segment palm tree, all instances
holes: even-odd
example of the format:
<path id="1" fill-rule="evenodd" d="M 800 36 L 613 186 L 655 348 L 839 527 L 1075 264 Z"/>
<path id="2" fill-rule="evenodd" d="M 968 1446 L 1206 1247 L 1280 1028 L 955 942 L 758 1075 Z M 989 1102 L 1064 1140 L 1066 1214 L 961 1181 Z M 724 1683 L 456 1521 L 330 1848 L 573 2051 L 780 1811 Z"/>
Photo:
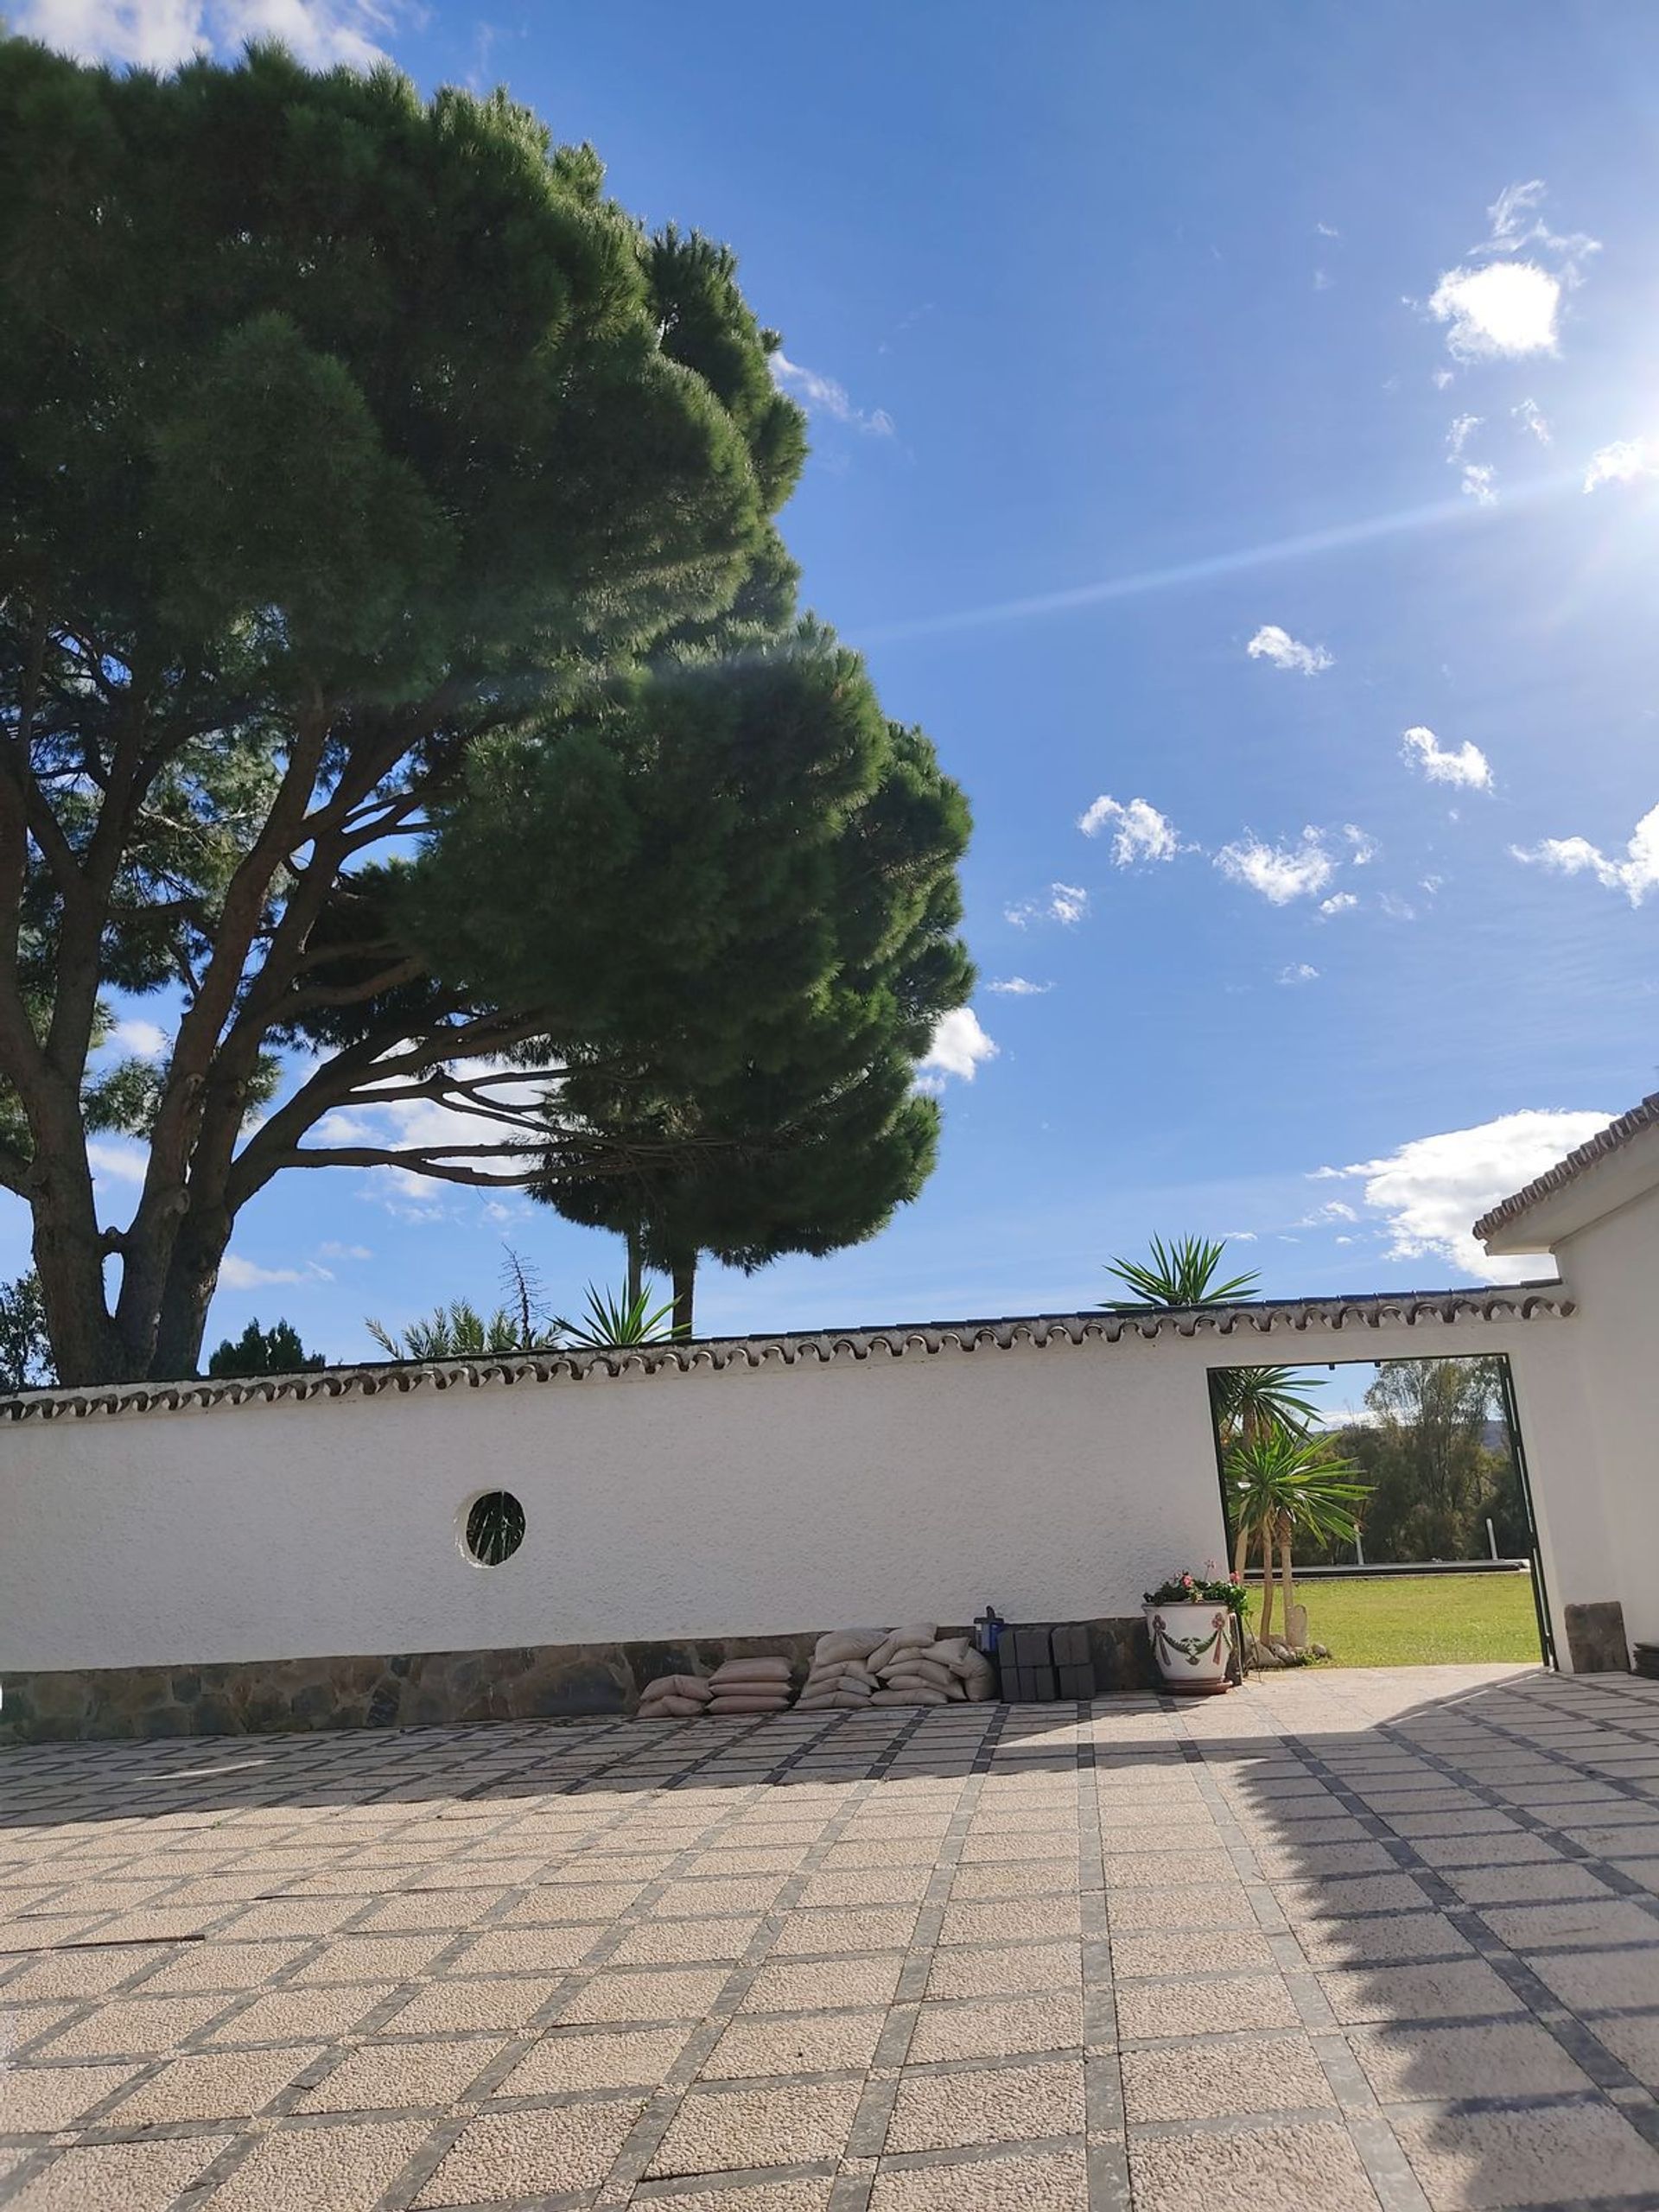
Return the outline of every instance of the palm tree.
<path id="1" fill-rule="evenodd" d="M 1131 1299 L 1102 1301 L 1103 1309 L 1115 1311 L 1198 1307 L 1231 1303 L 1259 1281 L 1255 1270 L 1217 1282 L 1216 1276 L 1225 1249 L 1225 1240 L 1211 1240 L 1193 1236 L 1173 1239 L 1166 1248 L 1160 1237 L 1152 1238 L 1150 1262 L 1143 1263 L 1116 1258 L 1105 1269 L 1137 1294 Z"/>
<path id="2" fill-rule="evenodd" d="M 1211 1370 L 1211 1390 L 1217 1434 L 1224 1458 L 1234 1445 L 1274 1429 L 1302 1433 L 1319 1408 L 1300 1392 L 1324 1386 L 1324 1378 L 1307 1375 L 1292 1367 L 1281 1365 Z M 1236 1529 L 1233 1565 L 1236 1574 L 1243 1575 L 1246 1561 L 1249 1533 L 1241 1522 Z"/>
<path id="3" fill-rule="evenodd" d="M 1356 1464 L 1338 1456 L 1325 1438 L 1273 1422 L 1236 1441 L 1224 1455 L 1226 1479 L 1244 1557 L 1253 1537 L 1261 1545 L 1264 1584 L 1260 1638 L 1268 1640 L 1272 1628 L 1275 1551 L 1288 1633 L 1294 1596 L 1292 1565 L 1292 1539 L 1298 1533 L 1324 1540 L 1352 1537 L 1356 1531 L 1355 1510 L 1370 1492 Z"/>

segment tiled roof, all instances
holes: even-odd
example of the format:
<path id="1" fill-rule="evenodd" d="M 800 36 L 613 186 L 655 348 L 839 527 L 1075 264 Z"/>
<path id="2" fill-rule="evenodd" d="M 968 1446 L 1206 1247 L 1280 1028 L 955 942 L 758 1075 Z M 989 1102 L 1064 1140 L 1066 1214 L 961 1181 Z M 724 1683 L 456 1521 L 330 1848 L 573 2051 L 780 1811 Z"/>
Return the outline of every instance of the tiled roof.
<path id="1" fill-rule="evenodd" d="M 1503 1200 L 1475 1223 L 1472 1234 L 1482 1242 L 1507 1224 L 1519 1218 L 1545 1198 L 1567 1186 L 1598 1160 L 1618 1150 L 1645 1128 L 1659 1126 L 1659 1092 L 1655 1092 L 1595 1135 L 1519 1192 Z"/>
<path id="2" fill-rule="evenodd" d="M 575 1351 L 331 1368 L 290 1376 L 232 1378 L 33 1391 L 0 1399 L 0 1417 L 16 1421 L 365 1397 L 429 1390 L 837 1363 L 1049 1346 L 1115 1345 L 1124 1340 L 1154 1340 L 1161 1332 L 1240 1339 L 1240 1364 L 1255 1358 L 1249 1338 L 1369 1331 L 1397 1325 L 1431 1331 L 1459 1324 L 1568 1316 L 1575 1307 L 1556 1286 L 1522 1287 L 1504 1291 L 1475 1290 L 1247 1302 L 1224 1306 L 1164 1310 L 1134 1309 L 690 1341 L 608 1351 Z M 1285 1358 L 1287 1347 L 1267 1355 L 1275 1362 Z"/>

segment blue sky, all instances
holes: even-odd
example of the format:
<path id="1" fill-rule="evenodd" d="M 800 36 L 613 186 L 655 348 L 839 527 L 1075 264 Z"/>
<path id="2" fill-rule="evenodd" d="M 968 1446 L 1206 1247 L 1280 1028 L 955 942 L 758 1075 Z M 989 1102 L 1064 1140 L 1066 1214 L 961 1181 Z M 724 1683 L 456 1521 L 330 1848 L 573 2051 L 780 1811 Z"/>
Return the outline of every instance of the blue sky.
<path id="1" fill-rule="evenodd" d="M 1077 1307 L 1107 1294 L 1102 1262 L 1161 1232 L 1230 1233 L 1274 1295 L 1474 1281 L 1473 1214 L 1656 1085 L 1654 939 L 1659 914 L 1659 16 L 1646 5 L 1105 8 L 851 1 L 834 14 L 754 5 L 321 5 L 311 0 L 36 0 L 14 20 L 80 48 L 150 60 L 276 22 L 316 55 L 380 47 L 423 85 L 504 82 L 565 138 L 594 141 L 625 204 L 730 241 L 757 312 L 784 333 L 785 379 L 810 410 L 815 452 L 784 524 L 811 605 L 867 652 L 890 713 L 924 724 L 974 802 L 967 931 L 982 976 L 973 1014 L 939 1041 L 944 1157 L 922 1199 L 868 1247 L 702 1284 L 704 1332 Z M 283 1178 L 244 1217 L 209 1336 L 283 1312 L 335 1357 L 365 1351 L 365 1313 L 406 1319 L 443 1296 L 495 1294 L 505 1235 L 538 1267 L 556 1304 L 620 1272 L 618 1246 L 525 1204 L 336 1171 Z M 23 1264 L 25 1227 L 12 1215 L 0 1268 Z"/>

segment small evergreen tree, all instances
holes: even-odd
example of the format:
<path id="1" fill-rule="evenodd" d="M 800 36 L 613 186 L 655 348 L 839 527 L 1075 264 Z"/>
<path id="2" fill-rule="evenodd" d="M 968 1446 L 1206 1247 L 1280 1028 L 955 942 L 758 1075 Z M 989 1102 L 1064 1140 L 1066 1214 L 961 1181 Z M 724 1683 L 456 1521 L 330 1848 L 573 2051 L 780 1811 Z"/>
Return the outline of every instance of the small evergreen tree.
<path id="1" fill-rule="evenodd" d="M 265 1330 L 256 1319 L 250 1321 L 238 1339 L 224 1338 L 210 1357 L 207 1372 L 213 1376 L 251 1376 L 294 1374 L 319 1370 L 327 1363 L 324 1354 L 306 1352 L 297 1330 L 283 1319 Z"/>

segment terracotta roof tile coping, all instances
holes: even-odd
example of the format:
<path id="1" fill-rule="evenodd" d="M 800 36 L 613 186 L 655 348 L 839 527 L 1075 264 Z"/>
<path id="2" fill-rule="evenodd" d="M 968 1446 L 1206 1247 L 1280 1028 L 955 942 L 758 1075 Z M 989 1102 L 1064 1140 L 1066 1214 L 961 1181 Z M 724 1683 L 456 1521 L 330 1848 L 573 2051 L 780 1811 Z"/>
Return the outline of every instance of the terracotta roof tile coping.
<path id="1" fill-rule="evenodd" d="M 1544 1198 L 1567 1186 L 1598 1160 L 1618 1150 L 1644 1129 L 1659 1125 L 1659 1092 L 1655 1092 L 1599 1132 L 1517 1192 L 1502 1200 L 1474 1224 L 1473 1236 L 1483 1242 L 1498 1230 L 1520 1217 Z"/>
<path id="2" fill-rule="evenodd" d="M 0 1420 L 40 1420 L 409 1393 L 414 1390 L 734 1370 L 942 1353 L 1155 1339 L 1166 1328 L 1180 1336 L 1249 1337 L 1567 1317 L 1576 1307 L 1554 1282 L 1510 1287 L 1243 1302 L 1222 1306 L 1172 1309 L 1117 1308 L 1073 1313 L 689 1340 L 618 1351 L 549 1352 L 416 1363 L 381 1363 L 331 1368 L 293 1376 L 137 1383 L 33 1391 L 0 1398 Z"/>

